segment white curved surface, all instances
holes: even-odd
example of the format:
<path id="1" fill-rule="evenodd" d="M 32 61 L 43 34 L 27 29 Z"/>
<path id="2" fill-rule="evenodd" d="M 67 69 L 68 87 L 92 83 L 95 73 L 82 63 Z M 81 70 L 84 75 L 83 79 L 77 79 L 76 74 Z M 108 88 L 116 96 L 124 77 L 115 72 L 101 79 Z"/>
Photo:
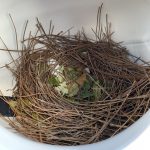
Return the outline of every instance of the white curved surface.
<path id="1" fill-rule="evenodd" d="M 96 19 L 97 7 L 101 4 L 100 0 L 56 0 L 4 0 L 6 1 L 0 0 L 0 35 L 8 46 L 10 48 L 15 48 L 14 32 L 8 14 L 9 13 L 11 14 L 14 20 L 17 29 L 20 41 L 23 29 L 23 24 L 25 20 L 29 19 L 29 29 L 34 30 L 35 21 L 35 17 L 39 17 L 39 18 L 43 23 L 45 27 L 48 27 L 49 20 L 52 19 L 56 28 L 55 31 L 66 30 L 71 27 L 74 26 L 73 32 L 75 32 L 83 26 L 90 36 L 92 35 L 91 27 L 95 28 L 96 23 Z M 146 60 L 150 60 L 150 16 L 149 18 L 150 10 L 150 0 L 128 0 L 124 1 L 120 0 L 104 0 L 104 6 L 103 11 L 105 16 L 106 11 L 109 15 L 109 20 L 112 22 L 113 28 L 116 33 L 113 37 L 117 40 L 125 41 L 125 43 L 133 54 L 140 56 Z M 138 121 L 126 130 L 114 137 L 110 139 L 97 143 L 88 145 L 72 147 L 56 146 L 49 145 L 37 143 L 18 135 L 13 133 L 6 128 L 3 122 L 0 122 L 0 150 L 34 150 L 32 149 L 41 150 L 108 150 L 142 150 L 140 149 L 148 150 L 150 146 L 150 142 L 148 142 L 148 136 L 150 136 L 150 111 Z M 12 79 L 13 79 L 9 71 L 5 69 L 0 70 L 0 88 L 5 95 L 11 95 L 11 91 L 6 90 L 13 88 Z M 5 63 L 9 62 L 9 57 L 8 53 L 0 51 L 0 66 L 4 65 Z M 142 148 L 147 145 L 147 148 Z M 1 43 L 0 47 L 2 47 Z M 104 16 L 103 19 L 104 22 Z"/>

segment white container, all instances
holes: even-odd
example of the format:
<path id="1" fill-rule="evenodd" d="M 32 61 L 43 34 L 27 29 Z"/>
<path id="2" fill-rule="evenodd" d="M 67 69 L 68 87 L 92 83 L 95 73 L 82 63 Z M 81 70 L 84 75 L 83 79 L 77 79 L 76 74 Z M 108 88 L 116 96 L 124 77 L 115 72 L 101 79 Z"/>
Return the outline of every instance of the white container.
<path id="1" fill-rule="evenodd" d="M 23 25 L 24 21 L 28 19 L 30 21 L 28 29 L 34 30 L 35 23 L 35 17 L 38 17 L 43 23 L 45 27 L 48 27 L 49 20 L 52 19 L 56 29 L 55 31 L 66 30 L 73 26 L 75 27 L 72 32 L 75 32 L 83 26 L 90 37 L 92 33 L 91 28 L 95 28 L 96 22 L 96 17 L 97 9 L 101 4 L 100 0 L 56 0 L 10 0 L 0 0 L 0 35 L 8 46 L 10 48 L 15 49 L 15 39 L 13 27 L 7 14 L 10 13 L 15 23 L 18 33 L 18 39 L 20 39 L 23 32 Z M 127 1 L 119 0 L 105 0 L 103 10 L 103 20 L 104 22 L 106 12 L 108 13 L 109 19 L 112 23 L 112 30 L 116 32 L 114 35 L 114 39 L 117 41 L 124 41 L 124 45 L 128 47 L 131 53 L 137 56 L 139 56 L 147 61 L 150 61 L 150 4 L 150 0 L 125 0 Z M 139 142 L 149 135 L 150 135 L 150 131 L 148 127 L 150 124 L 150 110 L 145 115 L 134 124 L 130 127 L 119 134 L 111 138 L 104 141 L 88 145 L 78 146 L 72 147 L 74 146 L 65 147 L 67 146 L 54 146 L 35 142 L 20 135 L 14 133 L 8 129 L 6 123 L 0 120 L 0 150 L 68 150 L 106 150 L 137 149 L 135 150 L 142 149 L 147 150 L 150 148 L 143 148 L 142 146 L 149 143 L 145 141 L 143 142 Z M 12 88 L 14 84 L 12 82 L 13 78 L 8 70 L 2 69 L 0 72 L 0 88 L 4 95 L 11 95 L 11 91 L 6 91 Z M 8 53 L 0 51 L 0 67 L 10 61 Z M 0 44 L 0 48 L 4 45 Z"/>

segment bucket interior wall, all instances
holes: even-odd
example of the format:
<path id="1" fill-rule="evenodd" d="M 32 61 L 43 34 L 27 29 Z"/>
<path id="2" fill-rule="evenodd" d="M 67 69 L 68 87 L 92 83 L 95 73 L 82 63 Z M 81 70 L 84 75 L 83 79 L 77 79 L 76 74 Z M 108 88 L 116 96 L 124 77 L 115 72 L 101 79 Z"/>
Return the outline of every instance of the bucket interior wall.
<path id="1" fill-rule="evenodd" d="M 116 32 L 114 33 L 113 37 L 117 42 L 123 41 L 123 45 L 127 47 L 132 54 L 145 60 L 150 62 L 150 0 L 128 0 L 124 1 L 118 0 L 107 0 L 103 1 L 99 0 L 94 0 L 90 1 L 84 0 L 44 0 L 46 1 L 38 0 L 25 0 L 27 1 L 14 0 L 8 1 L 10 0 L 0 0 L 0 36 L 8 47 L 8 48 L 12 49 L 16 49 L 15 33 L 13 27 L 12 23 L 10 19 L 9 14 L 10 13 L 12 17 L 17 30 L 18 42 L 20 42 L 23 34 L 24 24 L 26 20 L 29 20 L 29 23 L 26 34 L 28 35 L 30 30 L 34 33 L 35 31 L 36 17 L 38 17 L 47 31 L 49 26 L 49 21 L 52 20 L 55 27 L 55 34 L 61 30 L 65 31 L 71 27 L 75 27 L 72 30 L 72 34 L 75 33 L 83 27 L 89 36 L 92 37 L 94 35 L 91 28 L 95 29 L 96 25 L 96 18 L 98 6 L 99 6 L 103 3 L 102 23 L 105 27 L 105 16 L 107 12 L 109 20 L 112 24 L 112 31 Z M 101 150 L 119 149 L 127 146 L 131 142 L 135 140 L 150 124 L 150 112 L 149 112 L 133 125 L 126 130 L 114 137 L 105 141 L 94 144 L 82 146 L 72 147 L 68 147 L 54 146 L 37 143 L 30 140 L 20 135 L 16 134 L 9 130 L 6 122 L 0 121 L 0 134 L 5 136 L 0 136 L 0 149 L 5 150 L 24 150 L 28 149 L 29 150 L 33 149 L 40 150 L 46 150 L 50 149 L 61 150 L 65 149 L 66 150 L 88 150 L 92 149 L 96 150 L 103 149 Z M 7 95 L 11 96 L 12 92 L 11 90 L 15 84 L 15 80 L 11 73 L 7 69 L 3 68 L 4 69 L 0 69 L 0 89 L 5 96 Z M 8 53 L 0 50 L 0 67 L 11 61 L 11 59 Z M 3 42 L 0 42 L 0 48 L 4 48 Z M 17 54 L 12 55 L 16 58 Z"/>

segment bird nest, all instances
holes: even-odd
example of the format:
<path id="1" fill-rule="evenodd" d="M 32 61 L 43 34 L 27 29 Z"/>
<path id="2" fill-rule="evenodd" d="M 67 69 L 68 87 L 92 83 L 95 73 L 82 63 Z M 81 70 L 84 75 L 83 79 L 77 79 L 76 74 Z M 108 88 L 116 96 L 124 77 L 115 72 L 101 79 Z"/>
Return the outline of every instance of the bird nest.
<path id="1" fill-rule="evenodd" d="M 30 138 L 43 143 L 65 145 L 76 145 L 94 143 L 106 139 L 115 135 L 132 124 L 140 118 L 150 108 L 149 95 L 150 91 L 149 66 L 143 61 L 142 65 L 137 64 L 138 58 L 135 62 L 136 57 L 131 55 L 121 44 L 112 40 L 112 33 L 110 29 L 110 24 L 106 21 L 106 27 L 104 31 L 100 25 L 100 8 L 99 10 L 96 30 L 94 33 L 97 40 L 93 40 L 87 37 L 85 32 L 79 32 L 75 35 L 71 35 L 65 32 L 61 32 L 57 34 L 53 34 L 53 27 L 51 26 L 48 34 L 37 19 L 37 35 L 30 35 L 29 38 L 23 40 L 23 49 L 19 58 L 15 63 L 17 67 L 13 68 L 10 68 L 16 79 L 16 84 L 14 91 L 15 101 L 9 102 L 10 106 L 14 112 L 15 116 L 13 120 L 9 120 L 10 125 L 19 132 Z"/>

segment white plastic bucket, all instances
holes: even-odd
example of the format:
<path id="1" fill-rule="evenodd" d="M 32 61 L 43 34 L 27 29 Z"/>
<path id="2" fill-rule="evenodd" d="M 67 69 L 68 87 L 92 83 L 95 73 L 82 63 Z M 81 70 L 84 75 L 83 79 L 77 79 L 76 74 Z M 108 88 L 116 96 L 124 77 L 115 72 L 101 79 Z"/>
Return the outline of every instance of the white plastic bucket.
<path id="1" fill-rule="evenodd" d="M 6 1 L 0 0 L 0 35 L 8 46 L 10 48 L 15 48 L 15 40 L 14 31 L 8 15 L 9 12 L 13 19 L 18 32 L 18 39 L 22 40 L 21 37 L 23 30 L 23 25 L 24 21 L 28 19 L 30 23 L 28 28 L 31 30 L 34 30 L 35 23 L 35 17 L 38 17 L 46 28 L 48 28 L 49 20 L 52 19 L 56 29 L 55 31 L 66 30 L 73 26 L 75 27 L 72 32 L 75 32 L 83 27 L 90 37 L 92 33 L 91 28 L 95 28 L 96 24 L 96 18 L 97 8 L 101 5 L 102 1 L 98 0 L 94 0 L 90 1 L 86 0 L 26 0 L 4 0 Z M 112 30 L 116 32 L 114 35 L 114 39 L 117 41 L 124 41 L 124 45 L 128 47 L 131 53 L 137 56 L 141 57 L 147 61 L 150 61 L 150 0 L 128 0 L 124 1 L 118 0 L 105 0 L 103 10 L 103 20 L 104 22 L 106 12 L 108 13 L 109 19 L 112 23 Z M 0 120 L 0 150 L 66 150 L 116 150 L 125 149 L 139 137 L 147 128 L 150 124 L 150 110 L 145 115 L 134 124 L 130 127 L 119 134 L 111 138 L 104 141 L 88 145 L 78 146 L 72 147 L 74 146 L 65 147 L 67 146 L 55 146 L 44 144 L 38 143 L 24 137 L 24 136 L 14 133 L 8 129 L 6 123 Z M 0 69 L 0 88 L 4 95 L 11 95 L 11 91 L 6 91 L 14 86 L 12 82 L 13 78 L 8 70 L 4 69 Z M 0 67 L 10 61 L 8 53 L 0 51 Z M 1 43 L 0 45 L 2 48 L 3 46 Z M 134 147 L 136 150 L 138 149 Z"/>

